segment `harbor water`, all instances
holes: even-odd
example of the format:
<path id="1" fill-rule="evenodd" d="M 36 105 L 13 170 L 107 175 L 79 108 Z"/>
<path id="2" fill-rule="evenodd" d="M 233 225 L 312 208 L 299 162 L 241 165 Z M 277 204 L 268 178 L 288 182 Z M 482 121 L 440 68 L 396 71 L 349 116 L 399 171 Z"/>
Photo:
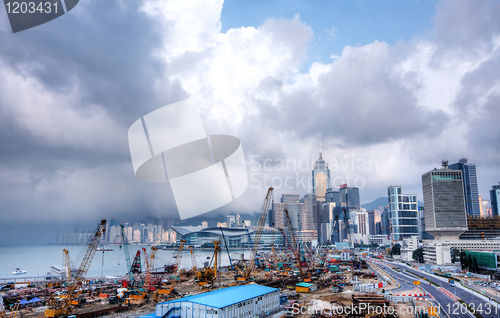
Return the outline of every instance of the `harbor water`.
<path id="1" fill-rule="evenodd" d="M 78 268 L 81 262 L 81 255 L 85 247 L 82 245 L 35 245 L 31 246 L 0 246 L 0 277 L 11 276 L 15 268 L 20 268 L 25 271 L 27 276 L 36 275 L 45 275 L 51 270 L 49 266 L 54 266 L 60 269 L 64 269 L 64 261 L 63 248 L 68 250 L 73 268 Z M 86 277 L 90 278 L 94 278 L 110 276 L 121 276 L 126 273 L 127 268 L 124 250 L 118 245 L 110 245 L 105 247 L 114 251 L 98 251 L 96 252 Z M 166 250 L 157 249 L 154 267 L 159 268 L 167 264 L 174 264 L 177 260 L 174 256 L 177 252 L 171 249 Z M 194 259 L 198 268 L 203 267 L 206 262 L 213 262 L 212 257 L 214 253 L 212 249 L 198 249 L 194 251 Z M 189 250 L 186 246 L 180 259 L 179 267 L 188 269 L 193 267 L 193 261 Z M 144 270 L 144 261 L 142 251 L 142 247 L 146 248 L 148 256 L 151 250 L 151 246 L 146 246 L 130 245 L 131 257 L 131 263 L 136 254 L 137 250 L 141 250 L 142 265 Z M 250 254 L 250 250 L 229 250 L 231 259 L 240 259 L 243 253 L 248 260 Z M 230 264 L 229 257 L 227 252 L 224 248 L 220 253 L 219 266 L 225 266 Z"/>

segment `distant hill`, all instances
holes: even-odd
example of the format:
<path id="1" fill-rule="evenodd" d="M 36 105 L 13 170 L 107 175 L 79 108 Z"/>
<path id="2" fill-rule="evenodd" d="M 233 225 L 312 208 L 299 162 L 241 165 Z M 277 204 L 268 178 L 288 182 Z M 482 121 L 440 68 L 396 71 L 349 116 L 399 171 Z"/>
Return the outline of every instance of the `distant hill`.
<path id="1" fill-rule="evenodd" d="M 386 197 L 379 197 L 371 202 L 364 204 L 361 205 L 361 207 L 367 209 L 365 210 L 370 210 L 377 209 L 381 206 L 385 206 L 384 207 L 388 205 L 388 198 Z"/>
<path id="2" fill-rule="evenodd" d="M 361 207 L 366 209 L 367 211 L 370 210 L 378 209 L 381 205 L 382 206 L 384 207 L 388 205 L 388 197 L 379 197 L 371 202 L 364 204 L 361 205 Z M 424 205 L 423 202 L 419 201 L 418 202 L 418 206 L 422 206 Z"/>

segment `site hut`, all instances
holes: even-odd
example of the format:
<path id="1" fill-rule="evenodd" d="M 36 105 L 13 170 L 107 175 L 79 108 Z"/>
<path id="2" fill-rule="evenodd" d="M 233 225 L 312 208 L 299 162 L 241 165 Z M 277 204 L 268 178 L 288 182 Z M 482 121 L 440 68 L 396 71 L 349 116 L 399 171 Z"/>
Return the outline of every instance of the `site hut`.
<path id="1" fill-rule="evenodd" d="M 221 289 L 205 293 L 190 296 L 158 304 L 157 304 L 155 313 L 144 317 L 151 318 L 229 318 L 237 317 L 241 318 L 252 317 L 270 313 L 279 308 L 280 304 L 280 300 L 279 289 L 253 284 L 251 284 Z"/>
<path id="2" fill-rule="evenodd" d="M 300 292 L 305 293 L 313 292 L 317 290 L 317 286 L 315 284 L 302 282 L 295 285 L 295 288 L 296 292 Z"/>

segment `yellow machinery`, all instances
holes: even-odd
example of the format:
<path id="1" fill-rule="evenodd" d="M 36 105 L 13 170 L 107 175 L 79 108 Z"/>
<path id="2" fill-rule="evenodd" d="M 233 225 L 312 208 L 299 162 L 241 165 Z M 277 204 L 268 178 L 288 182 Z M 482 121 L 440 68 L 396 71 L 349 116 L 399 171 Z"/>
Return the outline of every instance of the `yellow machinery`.
<path id="1" fill-rule="evenodd" d="M 0 311 L 0 318 L 15 318 L 19 309 L 20 303 L 21 302 L 17 302 L 13 307 L 10 314 L 8 315 L 6 314 L 4 310 Z"/>
<path id="2" fill-rule="evenodd" d="M 209 267 L 199 270 L 197 274 L 198 285 L 201 286 L 212 285 L 213 283 L 217 277 L 218 261 L 218 253 L 220 249 L 220 241 L 213 241 L 215 250 L 214 251 L 214 266 L 213 268 Z"/>
<path id="3" fill-rule="evenodd" d="M 249 281 L 251 273 L 255 266 L 255 259 L 259 248 L 260 240 L 264 227 L 267 216 L 271 202 L 273 199 L 273 189 L 271 186 L 268 190 L 267 194 L 261 209 L 261 213 L 259 221 L 253 243 L 252 250 L 248 267 L 247 265 L 244 272 L 242 278 L 238 278 L 238 280 L 242 280 Z"/>
<path id="4" fill-rule="evenodd" d="M 182 253 L 184 246 L 186 242 L 185 240 L 180 240 L 181 245 L 174 256 L 176 259 L 174 269 L 175 267 L 175 271 L 172 276 L 175 276 L 175 274 L 181 273 L 179 268 L 182 257 Z M 168 288 L 160 288 L 155 291 L 154 295 L 154 299 L 156 302 L 158 295 L 159 294 L 166 295 L 170 295 L 173 291 L 177 280 L 174 277 L 174 280 Z"/>
<path id="5" fill-rule="evenodd" d="M 193 273 L 196 275 L 197 271 L 196 261 L 195 256 L 193 250 L 193 246 L 191 245 L 189 246 L 191 258 L 193 267 L 192 268 Z"/>
<path id="6" fill-rule="evenodd" d="M 48 301 L 48 309 L 45 310 L 45 317 L 56 317 L 70 314 L 73 309 L 73 300 L 80 294 L 77 290 L 81 285 L 90 266 L 102 236 L 105 232 L 106 220 L 102 220 L 96 230 L 93 236 L 86 245 L 81 264 L 73 280 L 71 285 L 67 287 L 67 297 L 60 299 L 60 300 L 52 295 Z"/>

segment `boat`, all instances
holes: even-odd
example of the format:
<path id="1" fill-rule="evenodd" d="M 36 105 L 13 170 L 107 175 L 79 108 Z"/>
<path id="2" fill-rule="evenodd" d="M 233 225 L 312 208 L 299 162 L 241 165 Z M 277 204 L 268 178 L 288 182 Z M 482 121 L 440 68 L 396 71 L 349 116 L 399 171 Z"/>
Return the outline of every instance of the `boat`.
<path id="1" fill-rule="evenodd" d="M 107 248 L 97 248 L 96 251 L 104 251 L 102 252 L 107 251 L 113 251 L 113 249 Z"/>
<path id="2" fill-rule="evenodd" d="M 19 268 L 15 268 L 15 269 L 12 273 L 13 275 L 17 275 L 26 274 L 26 271 L 22 270 Z"/>

